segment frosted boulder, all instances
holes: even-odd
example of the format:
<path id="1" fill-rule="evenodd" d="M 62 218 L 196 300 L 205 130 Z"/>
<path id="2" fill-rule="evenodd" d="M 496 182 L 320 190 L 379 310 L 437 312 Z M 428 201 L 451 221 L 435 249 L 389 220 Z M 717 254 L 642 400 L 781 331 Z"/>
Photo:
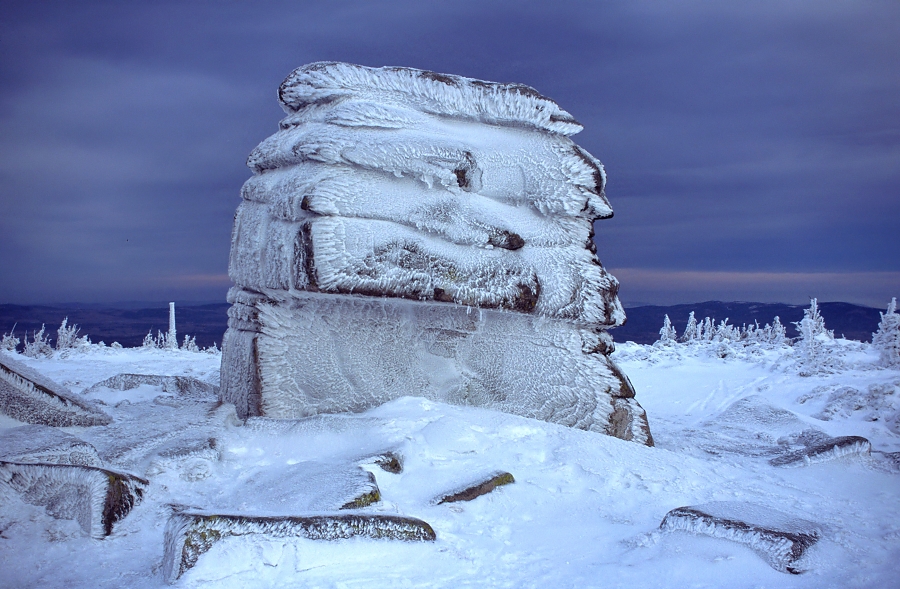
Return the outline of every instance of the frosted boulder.
<path id="1" fill-rule="evenodd" d="M 59 427 L 105 425 L 110 423 L 110 417 L 88 401 L 77 397 L 69 390 L 6 354 L 0 352 L 0 411 L 22 422 Z"/>
<path id="2" fill-rule="evenodd" d="M 679 507 L 668 512 L 659 528 L 664 531 L 685 531 L 735 541 L 749 546 L 777 570 L 788 573 L 798 574 L 803 572 L 802 560 L 808 549 L 818 541 L 822 534 L 821 528 L 816 524 L 760 505 L 738 502 L 713 502 L 702 505 Z"/>
<path id="3" fill-rule="evenodd" d="M 254 149 L 247 162 L 255 174 L 243 187 L 233 229 L 229 273 L 235 285 L 229 292 L 229 328 L 223 341 L 222 399 L 235 404 L 241 417 L 300 418 L 321 413 L 360 411 L 409 394 L 445 402 L 484 406 L 652 445 L 645 415 L 628 380 L 611 361 L 612 340 L 606 331 L 625 322 L 616 280 L 599 264 L 592 239 L 594 221 L 613 216 L 604 192 L 605 173 L 600 162 L 568 138 L 582 127 L 554 102 L 526 86 L 488 82 L 406 68 L 371 68 L 339 63 L 315 63 L 296 69 L 281 85 L 278 98 L 287 115 L 277 132 Z"/>
<path id="4" fill-rule="evenodd" d="M 211 398 L 215 399 L 218 393 L 218 387 L 195 378 L 184 376 L 153 375 L 122 373 L 96 383 L 84 391 L 84 395 L 89 395 L 103 388 L 122 391 L 131 390 L 144 385 L 159 386 L 163 392 L 185 397 L 203 399 Z"/>

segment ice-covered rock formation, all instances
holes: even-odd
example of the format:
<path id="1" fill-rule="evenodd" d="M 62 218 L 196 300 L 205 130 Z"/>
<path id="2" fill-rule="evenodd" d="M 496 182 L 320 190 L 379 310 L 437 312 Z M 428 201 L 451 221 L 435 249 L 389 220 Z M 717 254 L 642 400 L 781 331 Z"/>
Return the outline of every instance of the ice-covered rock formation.
<path id="1" fill-rule="evenodd" d="M 102 463 L 97 451 L 92 445 L 72 435 L 55 428 L 41 425 L 26 425 L 0 431 L 0 461 L 28 463 L 69 464 L 100 467 Z"/>
<path id="2" fill-rule="evenodd" d="M 613 216 L 604 194 L 605 174 L 601 163 L 567 137 L 582 129 L 569 113 L 528 86 L 494 83 L 406 68 L 373 68 L 323 61 L 298 68 L 280 85 L 279 100 L 287 115 L 277 132 L 254 149 L 247 163 L 256 174 L 245 183 L 233 228 L 229 274 L 235 284 L 229 294 L 229 328 L 223 343 L 222 398 L 237 405 L 239 415 L 297 418 L 320 413 L 362 410 L 404 395 L 485 406 L 652 445 L 646 418 L 625 375 L 607 358 L 613 343 L 606 330 L 626 319 L 617 297 L 618 283 L 596 259 L 592 222 Z"/>
<path id="3" fill-rule="evenodd" d="M 0 353 L 0 412 L 27 423 L 60 427 L 105 425 L 110 423 L 110 418 L 90 402 L 76 396 L 66 388 L 52 381 L 13 358 L 8 354 Z"/>
<path id="4" fill-rule="evenodd" d="M 659 528 L 665 531 L 683 531 L 731 540 L 747 545 L 754 550 L 774 568 L 782 572 L 797 574 L 804 572 L 802 562 L 807 550 L 821 538 L 822 530 L 817 524 L 760 505 L 738 502 L 714 502 L 703 505 L 681 507 L 668 511 Z"/>

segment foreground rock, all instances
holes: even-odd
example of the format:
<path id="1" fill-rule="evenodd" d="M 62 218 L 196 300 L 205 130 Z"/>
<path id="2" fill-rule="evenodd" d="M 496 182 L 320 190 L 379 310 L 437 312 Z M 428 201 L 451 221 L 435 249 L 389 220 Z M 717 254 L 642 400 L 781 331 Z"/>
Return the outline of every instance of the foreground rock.
<path id="1" fill-rule="evenodd" d="M 78 398 L 68 389 L 54 382 L 5 353 L 0 352 L 0 412 L 26 423 L 60 427 L 105 425 L 111 422 L 111 418 L 87 400 Z"/>
<path id="2" fill-rule="evenodd" d="M 460 490 L 442 496 L 435 502 L 438 504 L 450 503 L 464 501 L 470 501 L 480 496 L 487 494 L 491 492 L 500 486 L 511 484 L 515 482 L 514 476 L 507 472 L 500 472 L 492 475 L 477 483 L 468 486 Z"/>
<path id="3" fill-rule="evenodd" d="M 278 538 L 296 537 L 317 540 L 338 540 L 356 537 L 409 541 L 435 541 L 435 533 L 430 525 L 418 519 L 392 515 L 355 513 L 300 516 L 266 516 L 223 514 L 200 512 L 179 512 L 172 515 L 167 525 L 165 533 L 165 551 L 163 563 L 163 574 L 168 583 L 173 583 L 186 571 L 195 565 L 200 556 L 206 552 L 217 542 L 226 537 L 253 534 L 260 534 Z"/>
<path id="4" fill-rule="evenodd" d="M 296 69 L 282 84 L 278 94 L 286 115 L 279 132 L 259 144 L 247 162 L 256 175 L 245 183 L 233 230 L 229 273 L 236 286 L 230 292 L 229 328 L 223 343 L 222 399 L 235 404 L 240 417 L 299 418 L 320 413 L 360 411 L 411 393 L 455 404 L 483 406 L 653 445 L 646 419 L 628 380 L 608 357 L 613 343 L 606 330 L 625 321 L 617 295 L 618 283 L 596 260 L 592 222 L 613 215 L 604 194 L 605 172 L 598 161 L 568 138 L 582 127 L 557 104 L 526 86 L 488 82 L 406 68 L 370 68 L 338 63 L 315 63 Z"/>
<path id="5" fill-rule="evenodd" d="M 821 536 L 821 529 L 815 524 L 762 506 L 738 502 L 714 502 L 704 505 L 680 507 L 668 512 L 659 528 L 664 531 L 685 531 L 735 541 L 749 546 L 778 571 L 795 574 L 804 572 L 800 563 L 808 548 L 815 544 Z"/>
<path id="6" fill-rule="evenodd" d="M 74 436 L 52 427 L 37 425 L 28 425 L 0 431 L 0 460 L 9 462 L 34 463 L 67 464 L 100 467 L 102 463 L 97 451 L 92 445 Z"/>
<path id="7" fill-rule="evenodd" d="M 16 495 L 27 503 L 45 507 L 48 514 L 56 518 L 76 520 L 86 534 L 98 539 L 111 534 L 115 523 L 123 519 L 142 498 L 149 482 L 139 477 L 100 468 L 77 465 L 51 464 L 25 464 L 9 462 L 0 462 L 0 496 Z"/>

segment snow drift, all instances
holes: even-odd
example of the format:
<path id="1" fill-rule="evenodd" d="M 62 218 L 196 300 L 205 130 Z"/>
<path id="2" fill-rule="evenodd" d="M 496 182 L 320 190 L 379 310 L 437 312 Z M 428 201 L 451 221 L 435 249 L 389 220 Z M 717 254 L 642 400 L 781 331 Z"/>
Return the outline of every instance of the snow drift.
<path id="1" fill-rule="evenodd" d="M 407 68 L 373 68 L 337 63 L 315 63 L 297 69 L 282 83 L 278 96 L 287 114 L 278 131 L 253 150 L 247 162 L 255 174 L 244 186 L 233 229 L 229 273 L 235 285 L 229 293 L 229 329 L 223 342 L 222 399 L 235 404 L 239 415 L 296 418 L 322 413 L 363 410 L 410 393 L 453 403 L 486 406 L 652 445 L 645 415 L 627 379 L 608 357 L 613 343 L 606 330 L 624 322 L 617 281 L 599 264 L 592 239 L 594 220 L 613 216 L 604 192 L 605 173 L 599 161 L 567 138 L 582 127 L 555 103 L 527 86 L 486 82 Z"/>

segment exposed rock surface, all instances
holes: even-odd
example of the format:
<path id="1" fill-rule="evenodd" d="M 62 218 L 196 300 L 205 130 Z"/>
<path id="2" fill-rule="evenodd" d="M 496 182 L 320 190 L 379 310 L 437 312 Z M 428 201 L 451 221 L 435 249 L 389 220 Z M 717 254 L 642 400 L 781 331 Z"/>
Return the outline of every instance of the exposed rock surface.
<path id="1" fill-rule="evenodd" d="M 659 527 L 665 531 L 681 530 L 735 541 L 749 546 L 762 556 L 773 568 L 782 572 L 797 574 L 804 572 L 800 563 L 807 550 L 819 540 L 822 531 L 816 524 L 762 506 L 738 502 L 715 502 L 703 505 L 680 507 L 669 511 Z"/>
<path id="2" fill-rule="evenodd" d="M 470 501 L 476 498 L 489 493 L 500 486 L 511 484 L 515 482 L 514 476 L 507 472 L 499 472 L 488 477 L 461 490 L 446 494 L 438 499 L 437 504 L 449 503 L 463 501 Z"/>
<path id="3" fill-rule="evenodd" d="M 5 353 L 0 352 L 0 411 L 18 420 L 26 423 L 62 427 L 104 425 L 110 423 L 110 417 L 88 401 L 77 397 L 68 389 L 54 382 Z"/>
<path id="4" fill-rule="evenodd" d="M 607 329 L 625 322 L 616 280 L 599 264 L 592 239 L 594 221 L 613 216 L 604 192 L 605 172 L 599 162 L 567 137 L 582 129 L 569 113 L 528 86 L 494 83 L 406 68 L 373 68 L 323 61 L 298 68 L 281 84 L 278 97 L 287 115 L 277 132 L 254 149 L 247 163 L 256 174 L 245 183 L 233 230 L 229 273 L 235 285 L 230 292 L 229 329 L 223 342 L 222 399 L 234 403 L 240 417 L 298 418 L 316 414 L 363 410 L 401 396 L 416 395 L 453 403 L 484 406 L 653 445 L 646 418 L 627 379 L 608 357 L 613 345 Z"/>
<path id="5" fill-rule="evenodd" d="M 55 518 L 76 520 L 87 535 L 98 539 L 111 534 L 114 524 L 124 518 L 141 499 L 149 482 L 133 475 L 90 466 L 55 464 L 25 464 L 0 461 L 0 496 L 18 495 L 24 502 L 45 507 L 48 513 Z"/>

